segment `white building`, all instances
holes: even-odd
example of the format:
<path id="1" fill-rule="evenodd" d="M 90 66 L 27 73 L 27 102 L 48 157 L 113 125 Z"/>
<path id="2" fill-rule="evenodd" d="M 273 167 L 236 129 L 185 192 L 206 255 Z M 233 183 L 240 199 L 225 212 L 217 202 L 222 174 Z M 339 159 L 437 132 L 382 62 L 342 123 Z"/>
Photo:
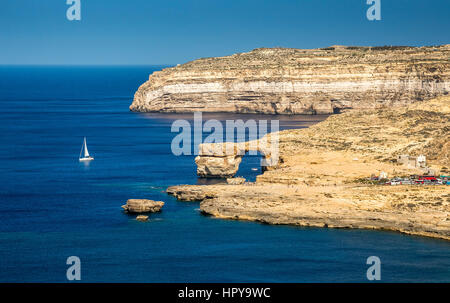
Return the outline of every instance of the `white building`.
<path id="1" fill-rule="evenodd" d="M 426 157 L 423 155 L 419 155 L 416 159 L 416 167 L 421 168 L 425 168 L 426 166 Z"/>

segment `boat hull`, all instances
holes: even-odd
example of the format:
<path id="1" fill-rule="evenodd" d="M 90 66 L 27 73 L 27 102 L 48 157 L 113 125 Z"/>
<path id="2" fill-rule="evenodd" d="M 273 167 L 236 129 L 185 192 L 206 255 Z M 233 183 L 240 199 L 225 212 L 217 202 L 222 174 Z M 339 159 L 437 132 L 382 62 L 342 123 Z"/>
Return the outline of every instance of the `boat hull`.
<path id="1" fill-rule="evenodd" d="M 95 159 L 92 157 L 86 157 L 84 158 L 79 158 L 79 161 L 82 162 L 87 161 L 91 161 Z"/>

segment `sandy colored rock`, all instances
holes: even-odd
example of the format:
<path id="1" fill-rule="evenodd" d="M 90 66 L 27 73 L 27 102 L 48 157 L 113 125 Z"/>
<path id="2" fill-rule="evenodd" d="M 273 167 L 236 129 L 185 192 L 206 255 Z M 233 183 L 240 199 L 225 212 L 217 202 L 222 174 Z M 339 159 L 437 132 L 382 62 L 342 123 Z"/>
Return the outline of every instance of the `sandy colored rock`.
<path id="1" fill-rule="evenodd" d="M 227 184 L 234 185 L 240 185 L 245 183 L 246 179 L 241 177 L 236 177 L 232 178 L 227 178 Z"/>
<path id="2" fill-rule="evenodd" d="M 138 221 L 144 222 L 149 220 L 147 219 L 150 217 L 143 215 L 138 215 L 136 218 L 137 222 Z"/>
<path id="3" fill-rule="evenodd" d="M 208 198 L 212 198 L 215 197 L 215 193 L 213 191 L 209 191 L 207 187 L 205 188 L 199 188 L 193 187 L 190 185 L 182 185 L 178 186 L 174 186 L 168 187 L 166 191 L 169 195 L 173 195 L 174 196 L 180 201 L 201 201 Z"/>
<path id="4" fill-rule="evenodd" d="M 197 165 L 197 174 L 202 177 L 231 177 L 235 175 L 238 170 L 240 164 L 242 159 L 240 156 L 216 157 L 210 157 L 198 156 L 195 158 L 195 162 Z"/>
<path id="5" fill-rule="evenodd" d="M 252 152 L 261 154 L 263 158 L 262 166 L 272 166 L 276 164 L 278 160 L 278 140 L 273 141 L 275 134 L 269 134 L 258 140 L 254 140 L 246 142 L 236 143 L 229 142 L 213 143 L 204 143 L 199 145 L 199 155 L 194 159 L 197 166 L 197 174 L 202 177 L 225 178 L 233 177 L 237 172 L 243 156 L 248 152 Z"/>
<path id="6" fill-rule="evenodd" d="M 369 109 L 387 107 L 398 107 L 444 95 L 450 91 L 450 46 L 444 45 L 429 47 L 334 47 L 315 49 L 260 48 L 247 53 L 235 54 L 231 56 L 201 59 L 153 73 L 147 82 L 140 86 L 130 107 L 132 111 L 149 112 L 190 112 L 194 111 L 277 114 L 328 114 L 347 109 Z"/>
<path id="7" fill-rule="evenodd" d="M 377 229 L 398 231 L 409 234 L 420 235 L 450 240 L 450 186 L 376 186 L 358 185 L 324 186 L 290 185 L 282 184 L 256 184 L 250 185 L 193 185 L 179 190 L 178 195 L 187 195 L 189 191 L 207 191 L 209 196 L 200 203 L 201 212 L 220 218 L 256 221 L 271 224 L 283 224 L 335 228 L 354 228 Z"/>
<path id="8" fill-rule="evenodd" d="M 422 174 L 421 170 L 396 163 L 397 155 L 407 154 L 412 156 L 425 155 L 429 166 L 437 172 L 447 173 L 450 166 L 450 96 L 446 96 L 396 109 L 380 109 L 348 112 L 333 116 L 306 129 L 294 129 L 280 132 L 279 152 L 280 160 L 278 164 L 257 177 L 256 182 L 239 185 L 198 185 L 171 187 L 170 193 L 177 197 L 194 199 L 201 202 L 200 207 L 202 212 L 221 218 L 258 221 L 273 224 L 286 224 L 322 227 L 383 229 L 450 240 L 450 185 L 423 186 L 419 185 L 405 185 L 393 186 L 364 184 L 363 179 L 385 172 L 390 176 L 408 176 L 412 174 Z"/>
<path id="9" fill-rule="evenodd" d="M 121 207 L 127 212 L 132 213 L 141 213 L 152 212 L 156 212 L 160 211 L 164 204 L 164 202 L 160 201 L 156 201 L 144 199 L 129 199 L 126 204 Z"/>

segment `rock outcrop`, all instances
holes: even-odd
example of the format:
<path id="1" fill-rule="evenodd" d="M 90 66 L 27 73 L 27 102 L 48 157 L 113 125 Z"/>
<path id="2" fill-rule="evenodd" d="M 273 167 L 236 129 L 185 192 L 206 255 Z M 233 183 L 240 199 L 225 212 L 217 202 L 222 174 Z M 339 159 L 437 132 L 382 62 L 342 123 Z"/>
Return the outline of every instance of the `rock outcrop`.
<path id="1" fill-rule="evenodd" d="M 130 107 L 131 111 L 148 112 L 191 112 L 195 111 L 276 114 L 325 114 L 336 113 L 343 109 L 368 109 L 389 106 L 401 106 L 446 94 L 450 91 L 450 45 L 430 47 L 348 47 L 338 46 L 321 49 L 301 50 L 303 49 L 267 48 L 256 49 L 250 52 L 224 57 L 201 59 L 153 73 L 147 82 L 140 86 Z"/>
<path id="2" fill-rule="evenodd" d="M 245 183 L 246 181 L 246 179 L 241 177 L 235 177 L 233 178 L 227 178 L 227 184 L 234 185 L 240 185 Z"/>
<path id="3" fill-rule="evenodd" d="M 197 166 L 197 175 L 201 177 L 224 178 L 231 177 L 235 175 L 238 170 L 240 164 L 242 160 L 242 156 L 236 155 L 237 156 L 200 156 L 196 157 L 195 162 Z"/>
<path id="4" fill-rule="evenodd" d="M 149 217 L 145 215 L 138 215 L 136 218 L 137 221 L 144 222 L 148 221 L 148 219 Z"/>
<path id="5" fill-rule="evenodd" d="M 204 187 L 196 188 L 189 185 L 182 185 L 178 186 L 172 186 L 167 188 L 166 192 L 170 195 L 174 196 L 180 201 L 185 201 L 189 202 L 194 201 L 200 201 L 211 198 L 215 197 L 215 193 L 211 191 L 208 191 L 208 187 Z"/>
<path id="6" fill-rule="evenodd" d="M 384 171 L 390 176 L 404 176 L 423 173 L 419 169 L 406 166 L 396 161 L 398 155 L 407 154 L 412 156 L 425 155 L 429 166 L 437 172 L 448 174 L 450 159 L 450 95 L 396 109 L 377 109 L 361 111 L 351 111 L 338 115 L 332 115 L 325 120 L 306 129 L 285 130 L 279 133 L 279 163 L 256 178 L 256 182 L 239 185 L 220 184 L 216 185 L 187 185 L 171 187 L 168 193 L 186 201 L 200 201 L 201 212 L 221 218 L 258 221 L 273 224 L 350 228 L 387 229 L 412 234 L 441 238 L 450 240 L 450 185 L 425 186 L 417 185 L 400 185 L 396 186 L 368 185 L 360 181 L 372 174 L 378 175 Z M 211 151 L 220 151 L 220 145 L 207 147 Z"/>
<path id="7" fill-rule="evenodd" d="M 156 201 L 144 199 L 128 199 L 126 205 L 121 206 L 126 212 L 131 213 L 145 213 L 149 212 L 151 213 L 160 211 L 164 204 L 164 202 L 160 201 Z"/>

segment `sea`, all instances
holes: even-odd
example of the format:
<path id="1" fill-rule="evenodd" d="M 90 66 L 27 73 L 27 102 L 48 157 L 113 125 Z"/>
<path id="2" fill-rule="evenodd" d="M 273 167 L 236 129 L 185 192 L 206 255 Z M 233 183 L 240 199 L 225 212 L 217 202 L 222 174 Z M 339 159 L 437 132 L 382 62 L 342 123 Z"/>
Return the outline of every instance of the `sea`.
<path id="1" fill-rule="evenodd" d="M 166 66 L 0 66 L 0 282 L 75 282 L 67 280 L 68 258 L 75 255 L 80 261 L 80 282 L 378 282 L 367 280 L 368 258 L 374 255 L 380 259 L 381 282 L 450 282 L 450 242 L 442 240 L 384 231 L 283 226 L 274 226 L 252 222 L 219 219 L 201 214 L 198 202 L 180 202 L 165 193 L 167 186 L 182 184 L 200 184 L 223 181 L 199 179 L 196 174 L 195 155 L 173 155 L 170 144 L 177 133 L 172 131 L 172 123 L 178 119 L 192 120 L 193 115 L 136 113 L 129 110 L 135 92 L 153 71 L 160 70 Z M 307 127 L 326 118 L 319 116 L 274 116 L 219 114 L 204 114 L 203 119 L 212 117 L 221 121 L 232 119 L 279 120 L 280 129 Z M 165 201 L 162 212 L 150 215 L 149 222 L 135 221 L 136 216 L 124 213 L 121 207 L 130 197 Z M 238 174 L 252 181 L 260 172 L 258 154 L 244 157 Z M 84 136 L 94 161 L 82 164 L 78 160 Z"/>

